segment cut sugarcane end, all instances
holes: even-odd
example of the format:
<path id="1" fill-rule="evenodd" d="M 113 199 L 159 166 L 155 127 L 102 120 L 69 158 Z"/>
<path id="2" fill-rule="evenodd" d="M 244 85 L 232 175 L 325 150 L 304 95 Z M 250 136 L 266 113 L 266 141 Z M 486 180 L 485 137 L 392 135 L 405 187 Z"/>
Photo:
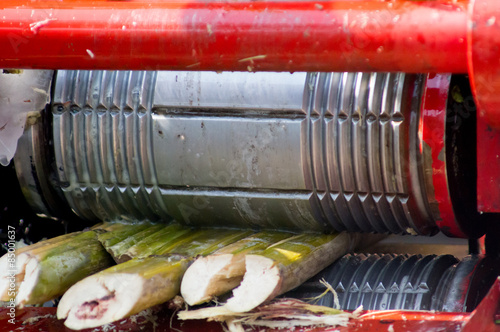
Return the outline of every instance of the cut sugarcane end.
<path id="1" fill-rule="evenodd" d="M 19 257 L 20 260 L 25 261 L 25 268 L 24 275 L 18 289 L 18 293 L 16 299 L 16 304 L 22 308 L 26 304 L 31 304 L 29 302 L 31 294 L 37 283 L 39 279 L 40 271 L 39 262 L 35 257 L 31 257 L 27 254 L 21 254 Z"/>
<path id="2" fill-rule="evenodd" d="M 12 268 L 8 259 L 8 255 L 6 254 L 0 258 L 0 301 L 9 301 L 12 296 L 8 296 L 9 289 L 12 289 Z M 16 257 L 15 266 L 15 289 L 18 290 L 19 288 L 19 284 L 24 278 L 25 273 L 26 265 L 29 259 L 29 256 L 25 254 L 22 254 Z"/>
<path id="3" fill-rule="evenodd" d="M 108 276 L 103 275 L 87 278 L 79 282 L 69 289 L 65 294 L 58 305 L 57 314 L 58 319 L 66 319 L 65 326 L 71 329 L 78 330 L 86 328 L 92 328 L 107 324 L 127 316 L 133 314 L 132 310 L 134 306 L 140 299 L 142 291 L 143 279 L 139 276 L 132 274 L 113 274 Z"/>
<path id="4" fill-rule="evenodd" d="M 257 255 L 247 255 L 245 258 L 246 273 L 240 286 L 233 290 L 233 297 L 229 299 L 225 305 L 226 308 L 234 312 L 246 312 L 251 310 L 263 303 L 277 296 L 282 282 L 279 268 L 272 259 Z"/>
<path id="5" fill-rule="evenodd" d="M 187 304 L 191 305 L 195 305 L 210 301 L 215 297 L 223 294 L 233 289 L 241 283 L 245 270 L 245 262 L 244 255 L 220 254 L 222 255 L 213 255 L 197 259 L 188 269 L 184 275 L 181 285 L 181 294 Z"/>

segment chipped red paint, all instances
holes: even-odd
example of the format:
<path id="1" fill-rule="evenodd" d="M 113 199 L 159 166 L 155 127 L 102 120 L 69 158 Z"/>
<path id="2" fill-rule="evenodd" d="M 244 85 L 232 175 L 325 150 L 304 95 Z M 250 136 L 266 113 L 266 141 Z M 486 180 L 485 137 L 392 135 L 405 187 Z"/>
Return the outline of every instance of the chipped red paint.
<path id="1" fill-rule="evenodd" d="M 500 276 L 495 282 L 488 293 L 478 306 L 473 312 L 470 318 L 463 327 L 462 332 L 500 332 L 500 321 L 498 321 L 500 310 Z"/>
<path id="2" fill-rule="evenodd" d="M 471 0 L 469 20 L 469 24 L 471 28 L 468 33 L 468 58 L 471 77 L 472 88 L 475 96 L 480 118 L 491 126 L 496 128 L 500 128 L 500 33 L 500 2 L 495 0 Z"/>
<path id="3" fill-rule="evenodd" d="M 477 121 L 477 148 L 478 170 L 478 212 L 500 212 L 500 46 L 500 2 L 489 0 L 473 0 L 470 7 L 469 24 L 472 27 L 468 33 L 468 58 L 471 77 L 471 84 L 478 110 Z"/>
<path id="4" fill-rule="evenodd" d="M 447 74 L 429 74 L 427 77 L 422 99 L 421 110 L 421 119 L 419 127 L 419 134 L 421 141 L 421 150 L 430 149 L 432 160 L 432 175 L 434 190 L 434 195 L 438 205 L 441 219 L 436 221 L 438 227 L 445 233 L 450 236 L 466 238 L 466 234 L 460 229 L 455 216 L 448 186 L 448 180 L 446 167 L 445 144 L 445 131 L 447 108 L 448 97 L 451 75 Z"/>
<path id="5" fill-rule="evenodd" d="M 422 72 L 467 72 L 466 42 L 467 0 L 409 1 L 327 1 L 253 2 L 155 1 L 133 0 L 126 1 L 80 0 L 54 1 L 2 0 L 0 4 L 0 68 L 85 69 L 128 69 L 291 71 L 385 71 Z"/>
<path id="6" fill-rule="evenodd" d="M 483 212 L 500 212 L 500 129 L 492 128 L 485 120 L 485 118 L 478 115 L 477 120 L 477 174 L 478 178 L 477 185 L 477 191 L 478 211 Z"/>

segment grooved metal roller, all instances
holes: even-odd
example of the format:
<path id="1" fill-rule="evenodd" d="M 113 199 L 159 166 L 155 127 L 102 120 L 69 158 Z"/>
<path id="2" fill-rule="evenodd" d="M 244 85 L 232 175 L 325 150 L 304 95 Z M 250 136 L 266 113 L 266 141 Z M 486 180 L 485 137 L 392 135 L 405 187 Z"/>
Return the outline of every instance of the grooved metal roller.
<path id="1" fill-rule="evenodd" d="M 474 105 L 465 103 L 459 96 L 470 94 L 467 80 L 463 76 L 366 73 L 250 73 L 114 71 L 61 71 L 56 72 L 52 86 L 52 100 L 42 119 L 30 127 L 21 139 L 15 160 L 18 177 L 31 204 L 38 213 L 57 217 L 66 211 L 88 220 L 142 220 L 175 219 L 188 225 L 249 227 L 323 231 L 328 230 L 391 233 L 434 234 L 440 229 L 452 236 L 480 236 L 482 218 L 475 210 L 475 179 L 466 158 L 474 158 L 475 149 L 470 142 L 460 142 L 461 136 L 475 133 L 475 122 L 469 119 L 459 126 L 452 126 L 463 110 L 474 111 Z M 453 139 L 453 149 L 446 148 Z"/>
<path id="2" fill-rule="evenodd" d="M 338 297 L 338 305 L 345 310 L 354 310 L 362 305 L 365 310 L 432 310 L 446 312 L 470 312 L 475 309 L 495 280 L 500 272 L 498 258 L 476 255 L 468 256 L 459 261 L 453 255 L 431 255 L 353 254 L 348 254 L 296 289 L 284 295 L 299 298 L 306 300 L 316 297 L 325 291 L 325 286 L 319 282 L 323 279 L 333 287 Z M 335 307 L 336 301 L 333 294 L 329 292 L 318 300 L 316 304 Z"/>

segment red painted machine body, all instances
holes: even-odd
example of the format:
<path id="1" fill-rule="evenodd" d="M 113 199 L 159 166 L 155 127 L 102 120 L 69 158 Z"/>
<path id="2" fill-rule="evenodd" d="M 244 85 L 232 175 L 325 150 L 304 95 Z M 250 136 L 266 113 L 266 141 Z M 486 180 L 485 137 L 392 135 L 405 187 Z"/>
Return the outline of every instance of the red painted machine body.
<path id="1" fill-rule="evenodd" d="M 0 5 L 0 68 L 81 69 L 255 71 L 364 71 L 426 73 L 469 73 L 478 110 L 477 123 L 477 204 L 479 212 L 500 213 L 500 4 L 499 0 L 379 1 L 218 2 L 138 0 L 124 1 L 94 1 L 74 0 L 54 1 L 4 0 Z M 498 279 L 488 295 L 473 314 L 414 312 L 367 313 L 349 327 L 349 331 L 407 330 L 416 331 L 499 331 L 500 284 Z M 449 195 L 443 160 L 440 154 L 445 144 L 445 129 L 441 112 L 446 109 L 449 80 L 445 75 L 430 76 L 421 110 L 423 115 L 420 131 L 423 142 L 432 145 L 433 182 L 442 220 L 439 226 L 455 236 L 466 236 L 457 224 Z M 62 330 L 62 323 L 53 318 L 54 308 L 34 308 L 20 311 L 15 328 L 23 326 L 28 330 Z M 0 330 L 13 328 L 4 319 L 7 309 L 0 309 Z M 220 330 L 219 324 L 202 322 L 204 330 Z M 157 330 L 170 330 L 169 316 Z M 200 324 L 187 324 L 185 330 L 198 331 Z M 40 320 L 27 319 L 36 316 L 47 316 Z M 331 329 L 346 332 L 346 328 L 336 327 Z"/>
<path id="2" fill-rule="evenodd" d="M 143 1 L 46 1 L 6 0 L 0 6 L 0 43 L 11 47 L 4 47 L 0 55 L 0 68 L 82 69 L 133 69 L 279 71 L 395 71 L 419 73 L 424 72 L 467 72 L 466 46 L 467 1 L 395 1 L 249 2 Z"/>

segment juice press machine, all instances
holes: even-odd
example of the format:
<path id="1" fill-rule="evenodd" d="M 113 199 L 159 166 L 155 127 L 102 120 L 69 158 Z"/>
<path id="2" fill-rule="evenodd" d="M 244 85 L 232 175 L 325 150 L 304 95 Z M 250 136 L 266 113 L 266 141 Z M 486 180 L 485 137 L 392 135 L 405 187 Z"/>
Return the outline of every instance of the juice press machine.
<path id="1" fill-rule="evenodd" d="M 495 331 L 500 328 L 500 178 L 500 2 L 494 0 L 442 0 L 249 2 L 56 0 L 40 1 L 4 0 L 0 5 L 0 130 L 0 163 L 14 165 L 15 176 L 1 181 L 18 184 L 27 203 L 36 215 L 62 220 L 93 223 L 104 220 L 176 220 L 187 225 L 239 227 L 432 236 L 440 232 L 450 237 L 469 239 L 471 255 L 459 260 L 451 255 L 349 254 L 288 295 L 306 298 L 321 293 L 317 280 L 324 277 L 338 293 L 342 309 L 353 310 L 360 305 L 373 313 L 343 331 L 402 329 L 412 331 L 440 329 Z M 320 303 L 333 306 L 333 297 L 325 296 Z M 192 328 L 218 328 L 205 322 Z M 485 240 L 481 251 L 479 239 Z"/>

